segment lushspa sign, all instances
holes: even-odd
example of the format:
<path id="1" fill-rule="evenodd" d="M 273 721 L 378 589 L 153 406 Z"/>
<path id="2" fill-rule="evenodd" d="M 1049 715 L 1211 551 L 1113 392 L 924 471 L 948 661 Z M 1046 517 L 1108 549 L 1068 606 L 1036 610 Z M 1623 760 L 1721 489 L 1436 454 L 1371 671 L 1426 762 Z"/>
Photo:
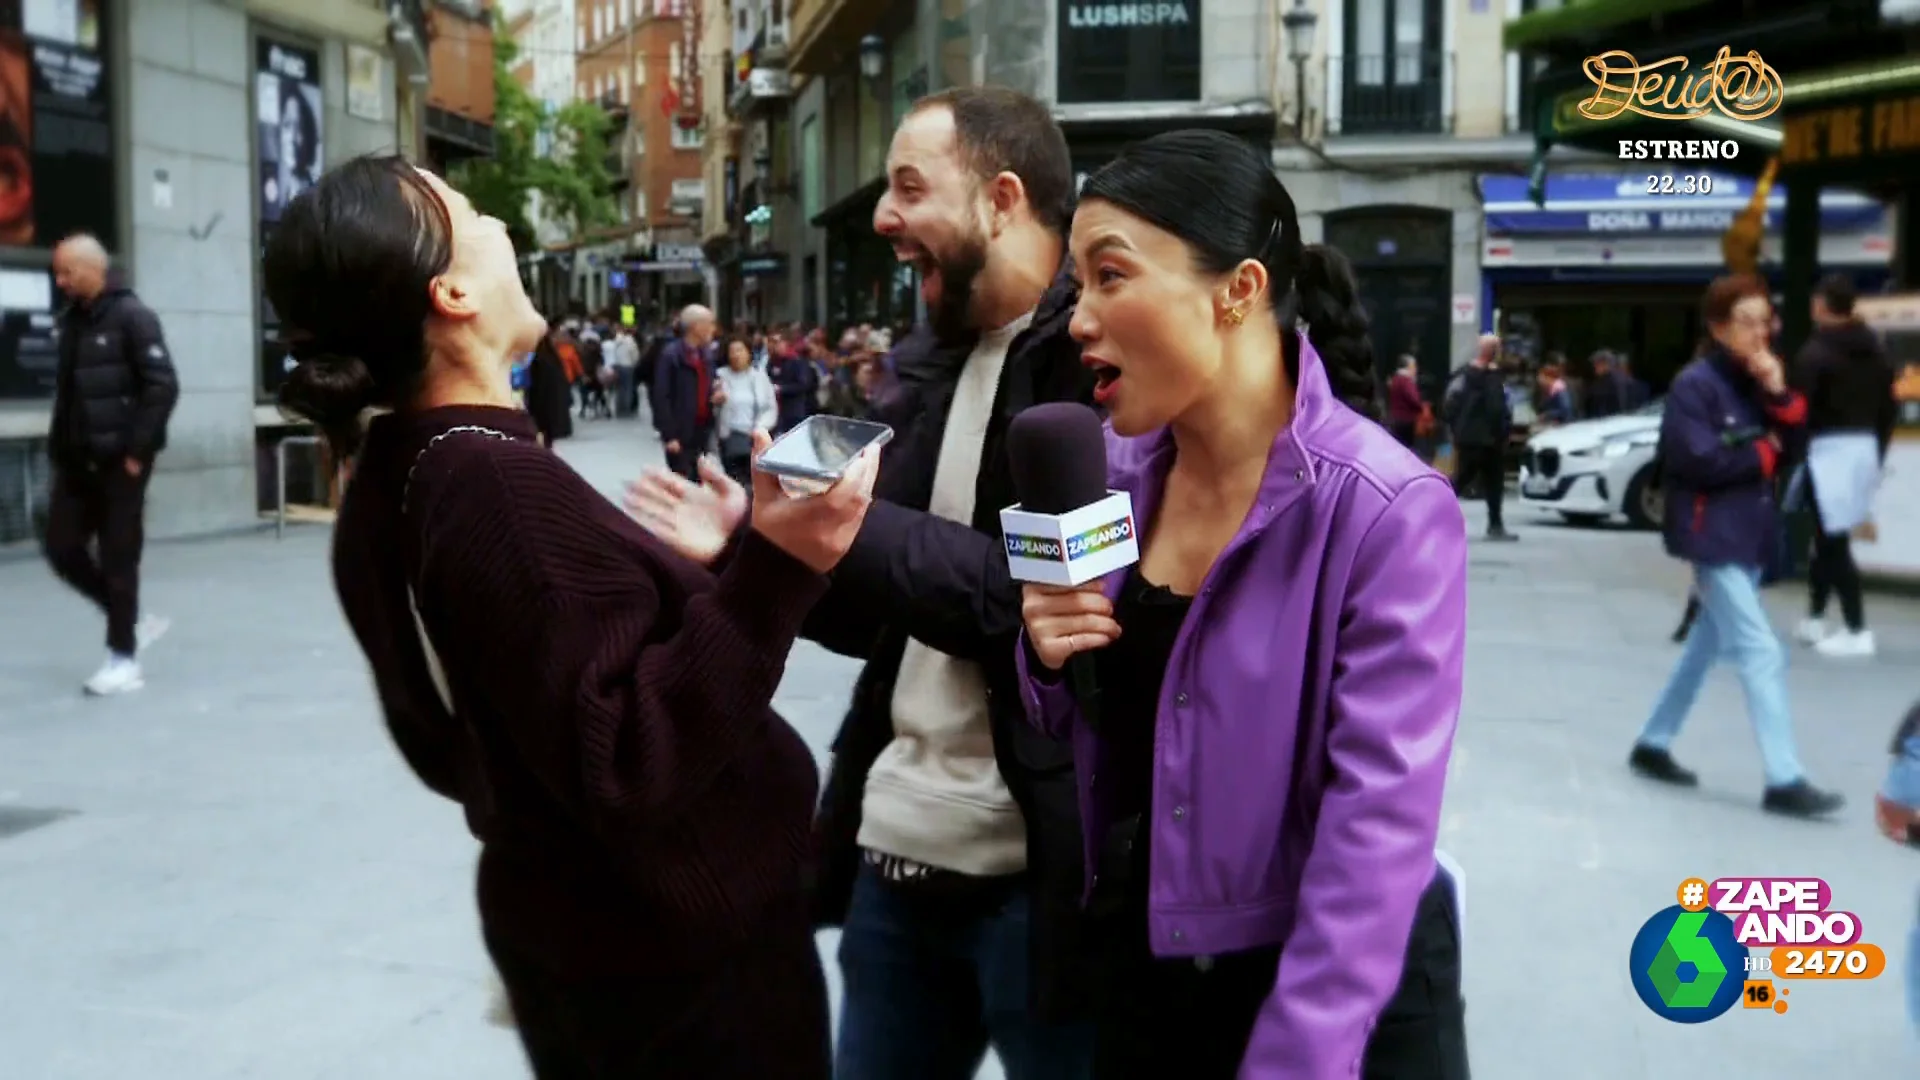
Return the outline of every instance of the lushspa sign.
<path id="1" fill-rule="evenodd" d="M 1097 3 L 1063 0 L 1058 4 L 1057 49 L 1058 84 L 1055 98 L 1061 103 L 1195 101 L 1201 97 L 1201 0 L 1145 3 Z"/>

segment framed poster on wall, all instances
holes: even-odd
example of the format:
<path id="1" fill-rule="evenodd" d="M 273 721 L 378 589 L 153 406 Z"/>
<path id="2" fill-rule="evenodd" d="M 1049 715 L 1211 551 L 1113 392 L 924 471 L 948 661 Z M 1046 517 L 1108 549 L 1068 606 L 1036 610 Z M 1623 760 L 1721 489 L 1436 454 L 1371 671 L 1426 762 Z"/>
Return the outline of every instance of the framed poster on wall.
<path id="1" fill-rule="evenodd" d="M 313 186 L 321 170 L 323 139 L 319 52 L 263 37 L 257 41 L 256 92 L 256 156 L 259 168 L 259 197 L 260 221 L 276 222 L 287 204 Z"/>
<path id="2" fill-rule="evenodd" d="M 263 257 L 275 226 L 289 204 L 312 187 L 322 171 L 324 137 L 320 55 L 317 48 L 262 35 L 256 39 L 254 89 L 256 181 L 259 253 Z M 261 297 L 257 389 L 260 400 L 273 400 L 292 365 L 286 348 L 282 346 L 280 321 L 263 293 Z"/>
<path id="3" fill-rule="evenodd" d="M 0 398 L 43 398 L 52 396 L 54 361 L 49 331 L 62 299 L 47 285 L 51 249 L 74 232 L 93 233 L 111 252 L 119 248 L 110 67 L 103 27 L 107 0 L 18 0 L 0 3 Z"/>

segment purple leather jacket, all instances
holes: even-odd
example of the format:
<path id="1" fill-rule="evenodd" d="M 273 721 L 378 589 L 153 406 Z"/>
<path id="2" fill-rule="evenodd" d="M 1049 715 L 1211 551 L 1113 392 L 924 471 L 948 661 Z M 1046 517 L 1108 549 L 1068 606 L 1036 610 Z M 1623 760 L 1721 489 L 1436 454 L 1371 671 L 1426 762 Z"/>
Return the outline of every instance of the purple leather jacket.
<path id="1" fill-rule="evenodd" d="M 1207 575 L 1170 656 L 1157 714 L 1148 916 L 1151 948 L 1161 956 L 1206 956 L 1284 942 L 1277 981 L 1255 1027 L 1239 1076 L 1244 1080 L 1328 1080 L 1356 1075 L 1371 1029 L 1398 985 L 1418 897 L 1435 875 L 1435 844 L 1446 772 L 1461 701 L 1465 639 L 1467 545 L 1464 522 L 1451 487 L 1377 425 L 1335 400 L 1318 356 L 1303 343 L 1295 417 L 1274 443 L 1255 507 Z M 1042 730 L 1073 740 L 1085 837 L 1105 835 L 1101 740 L 1082 722 L 1063 680 L 1035 678 L 1023 639 L 1019 658 L 1026 711 Z M 1175 452 L 1167 430 L 1128 440 L 1108 432 L 1109 487 L 1129 493 L 1146 537 Z M 1105 584 L 1115 596 L 1125 575 L 1113 574 Z M 1097 851 L 1088 841 L 1089 889 Z"/>

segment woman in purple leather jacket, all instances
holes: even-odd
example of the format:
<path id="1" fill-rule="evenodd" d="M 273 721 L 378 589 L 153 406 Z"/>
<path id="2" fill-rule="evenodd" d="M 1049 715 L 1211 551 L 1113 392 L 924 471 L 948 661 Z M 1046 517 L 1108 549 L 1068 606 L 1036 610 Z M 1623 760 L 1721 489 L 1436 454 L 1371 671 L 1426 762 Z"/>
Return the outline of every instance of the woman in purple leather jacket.
<path id="1" fill-rule="evenodd" d="M 1466 594 L 1466 527 L 1449 485 L 1373 420 L 1377 386 L 1351 271 L 1337 252 L 1301 244 L 1293 202 L 1262 155 L 1231 135 L 1183 130 L 1139 142 L 1085 184 L 1070 247 L 1082 293 L 1070 329 L 1099 375 L 1098 399 L 1109 409 L 1109 486 L 1130 493 L 1142 532 L 1140 565 L 1075 591 L 1028 585 L 1022 661 L 1028 712 L 1041 728 L 1074 740 L 1088 860 L 1088 930 L 1107 969 L 1097 1014 L 1096 1078 L 1462 1078 L 1467 1075 L 1455 902 L 1434 850 L 1445 776 L 1461 698 Z M 1096 649 L 1102 707 L 1093 731 L 1059 672 L 1070 654 Z"/>

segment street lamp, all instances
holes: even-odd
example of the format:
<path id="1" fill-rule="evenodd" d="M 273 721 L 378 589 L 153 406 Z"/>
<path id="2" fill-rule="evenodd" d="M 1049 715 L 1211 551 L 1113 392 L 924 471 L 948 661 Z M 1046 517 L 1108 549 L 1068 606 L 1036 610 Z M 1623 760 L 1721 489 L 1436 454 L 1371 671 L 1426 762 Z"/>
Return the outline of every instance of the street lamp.
<path id="1" fill-rule="evenodd" d="M 863 77 L 871 83 L 877 83 L 883 75 L 886 58 L 886 41 L 879 36 L 870 34 L 863 37 L 859 43 L 859 69 Z"/>
<path id="2" fill-rule="evenodd" d="M 1288 55 L 1294 67 L 1296 78 L 1295 113 L 1294 126 L 1296 139 L 1304 143 L 1306 107 L 1306 65 L 1312 55 L 1314 46 L 1314 33 L 1318 19 L 1317 13 L 1307 7 L 1306 0 L 1295 0 L 1295 5 L 1281 17 L 1287 39 Z"/>

